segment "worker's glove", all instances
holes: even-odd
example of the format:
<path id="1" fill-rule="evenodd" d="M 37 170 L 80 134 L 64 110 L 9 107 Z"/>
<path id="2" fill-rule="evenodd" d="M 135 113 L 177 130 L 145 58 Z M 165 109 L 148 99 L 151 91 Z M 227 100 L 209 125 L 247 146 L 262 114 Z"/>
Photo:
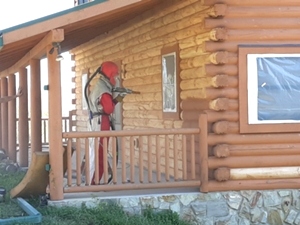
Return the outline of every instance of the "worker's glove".
<path id="1" fill-rule="evenodd" d="M 117 102 L 122 102 L 124 98 L 126 95 L 126 93 L 121 93 L 117 95 L 117 96 L 114 100 Z"/>

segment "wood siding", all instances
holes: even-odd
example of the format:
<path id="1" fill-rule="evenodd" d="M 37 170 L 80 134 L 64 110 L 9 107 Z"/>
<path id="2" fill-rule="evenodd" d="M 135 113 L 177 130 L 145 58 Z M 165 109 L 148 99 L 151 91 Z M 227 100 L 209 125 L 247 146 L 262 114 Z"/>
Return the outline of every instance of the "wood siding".
<path id="1" fill-rule="evenodd" d="M 246 98 L 239 95 L 238 45 L 247 44 L 300 44 L 299 37 L 299 12 L 300 2 L 294 0 L 280 1 L 270 1 L 206 0 L 202 1 L 198 0 L 175 1 L 174 0 L 139 16 L 105 35 L 99 37 L 92 41 L 72 50 L 75 58 L 77 111 L 77 130 L 84 130 L 86 125 L 86 117 L 81 110 L 81 71 L 88 68 L 92 74 L 104 60 L 122 61 L 122 71 L 123 85 L 142 93 L 138 95 L 130 95 L 125 98 L 123 105 L 123 129 L 176 128 L 198 127 L 199 112 L 205 111 L 209 113 L 209 121 L 208 132 L 218 135 L 231 134 L 240 134 L 239 98 Z M 161 48 L 179 44 L 180 68 L 180 120 L 163 119 L 162 113 L 161 68 Z M 276 150 L 281 149 L 287 149 L 286 144 L 278 145 L 268 145 L 256 143 L 248 145 L 232 145 L 224 147 L 235 154 L 240 149 L 263 150 L 269 148 Z M 217 155 L 217 149 L 224 148 L 222 144 L 209 147 L 209 155 Z M 299 144 L 293 144 L 288 149 L 295 149 Z M 199 152 L 196 152 L 195 159 L 199 163 Z M 198 136 L 195 145 L 199 145 Z M 182 153 L 178 155 L 179 159 Z"/>
<path id="2" fill-rule="evenodd" d="M 138 95 L 129 95 L 125 97 L 123 105 L 123 129 L 175 128 L 188 127 L 198 127 L 198 114 L 193 107 L 185 107 L 184 101 L 191 98 L 194 106 L 203 103 L 195 100 L 205 98 L 205 88 L 217 86 L 222 77 L 206 76 L 204 68 L 205 63 L 213 62 L 219 57 L 205 52 L 204 45 L 205 41 L 214 40 L 221 36 L 222 30 L 208 29 L 204 28 L 205 17 L 214 16 L 220 11 L 219 7 L 211 6 L 203 6 L 202 2 L 197 0 L 179 1 L 174 0 L 162 3 L 160 7 L 155 8 L 137 17 L 105 35 L 100 36 L 94 40 L 71 51 L 75 60 L 76 84 L 77 131 L 86 131 L 87 119 L 86 113 L 82 109 L 81 97 L 82 93 L 81 79 L 82 71 L 89 69 L 91 75 L 103 61 L 109 60 L 114 61 L 121 61 L 122 79 L 123 86 L 142 93 Z M 161 48 L 179 44 L 180 70 L 180 102 L 181 112 L 180 119 L 163 119 L 162 106 L 162 91 Z M 174 167 L 173 139 L 170 139 L 170 166 Z M 138 152 L 142 149 L 148 150 L 139 144 L 136 140 L 135 151 Z M 166 146 L 162 136 L 160 144 L 163 151 Z M 181 149 L 178 145 L 179 152 L 175 157 L 182 158 Z M 144 155 L 145 167 L 148 155 L 145 151 Z M 186 119 L 186 115 L 192 115 L 192 119 Z M 176 142 L 181 146 L 181 137 Z M 165 162 L 165 156 L 161 156 L 162 162 Z M 140 162 L 136 154 L 136 163 Z M 155 152 L 152 157 L 155 163 Z M 149 146 L 148 139 L 145 143 Z M 152 144 L 156 144 L 153 139 Z"/>

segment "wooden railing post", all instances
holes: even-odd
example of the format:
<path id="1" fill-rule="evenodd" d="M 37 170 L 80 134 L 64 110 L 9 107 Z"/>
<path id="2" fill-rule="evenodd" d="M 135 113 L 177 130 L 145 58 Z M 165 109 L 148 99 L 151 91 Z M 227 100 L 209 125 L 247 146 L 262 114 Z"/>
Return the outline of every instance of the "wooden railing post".
<path id="1" fill-rule="evenodd" d="M 207 114 L 205 113 L 201 113 L 199 117 L 199 125 L 200 131 L 199 138 L 199 142 L 200 162 L 200 179 L 201 183 L 200 186 L 200 191 L 203 192 L 208 192 L 208 145 L 207 139 L 208 133 L 208 125 Z"/>
<path id="2" fill-rule="evenodd" d="M 41 83 L 40 60 L 38 59 L 31 59 L 30 62 L 30 78 L 31 76 L 30 83 L 31 87 L 30 94 L 31 101 L 30 106 L 31 118 L 30 122 L 31 130 L 30 140 L 31 146 L 31 154 L 34 152 L 38 152 L 42 151 L 42 139 L 41 141 L 42 136 L 41 125 L 42 127 L 41 106 Z"/>
<path id="3" fill-rule="evenodd" d="M 57 51 L 54 51 L 53 54 L 50 54 L 52 46 L 50 44 L 47 48 L 48 70 L 49 94 L 49 149 L 50 153 L 49 158 L 51 168 L 49 172 L 50 192 L 50 196 L 51 200 L 63 200 L 63 155 L 62 132 L 62 116 L 61 93 L 61 82 L 60 67 L 60 63 L 56 61 Z"/>
<path id="4" fill-rule="evenodd" d="M 1 123 L 2 127 L 1 128 L 2 142 L 1 146 L 6 152 L 7 150 L 8 155 L 11 160 L 15 161 L 15 157 L 13 153 L 11 152 L 9 152 L 8 145 L 8 106 L 8 102 L 1 104 Z M 8 84 L 7 77 L 2 77 L 1 80 L 1 97 L 6 97 L 8 94 Z"/>
<path id="5" fill-rule="evenodd" d="M 15 100 L 8 102 L 8 132 L 8 152 L 10 152 L 13 160 L 16 161 L 17 157 L 16 148 L 16 100 Z M 8 78 L 8 94 L 9 96 L 13 96 L 16 95 L 16 91 L 15 84 L 16 83 L 14 74 L 10 74 Z"/>
<path id="6" fill-rule="evenodd" d="M 28 74 L 27 69 L 24 67 L 19 69 L 19 85 L 22 89 L 23 94 L 19 98 L 19 109 L 18 132 L 19 154 L 19 160 L 20 166 L 25 167 L 27 167 L 29 164 L 28 151 L 29 153 L 29 124 L 28 119 L 29 121 L 28 114 L 28 80 L 27 82 Z"/>

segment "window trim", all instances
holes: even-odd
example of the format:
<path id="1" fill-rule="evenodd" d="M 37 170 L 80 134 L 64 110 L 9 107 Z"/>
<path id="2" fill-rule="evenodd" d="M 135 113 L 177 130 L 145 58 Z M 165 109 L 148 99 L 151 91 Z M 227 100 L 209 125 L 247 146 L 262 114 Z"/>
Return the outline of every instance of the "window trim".
<path id="1" fill-rule="evenodd" d="M 88 107 L 86 101 L 85 103 L 85 98 L 84 91 L 85 85 L 83 84 L 84 78 L 86 79 L 85 82 L 86 83 L 90 77 L 90 73 L 89 69 L 84 69 L 81 74 L 81 87 L 82 97 L 81 108 L 83 111 L 84 112 L 88 112 Z M 90 91 L 90 87 L 88 87 L 88 94 Z"/>
<path id="2" fill-rule="evenodd" d="M 161 50 L 161 82 L 162 104 L 162 111 L 163 119 L 180 119 L 180 112 L 181 114 L 180 107 L 180 69 L 179 50 L 179 46 L 180 45 L 176 44 L 175 45 L 164 47 Z M 164 88 L 163 77 L 163 56 L 167 55 L 171 55 L 169 54 L 175 54 L 175 62 L 174 67 L 175 65 L 175 70 L 174 74 L 176 78 L 176 84 L 175 82 L 176 91 L 175 89 L 176 97 L 175 101 L 176 105 L 175 110 L 174 112 L 165 112 L 164 109 L 164 99 L 163 92 Z"/>
<path id="3" fill-rule="evenodd" d="M 295 132 L 299 132 L 300 128 L 299 123 L 276 123 L 254 124 L 248 124 L 248 95 L 247 78 L 248 80 L 247 55 L 250 54 L 296 54 L 300 53 L 300 45 L 285 45 L 269 46 L 263 45 L 265 46 L 239 46 L 238 50 L 239 56 L 238 55 L 239 61 L 238 65 L 239 67 L 239 104 L 240 126 L 240 133 L 274 133 Z"/>

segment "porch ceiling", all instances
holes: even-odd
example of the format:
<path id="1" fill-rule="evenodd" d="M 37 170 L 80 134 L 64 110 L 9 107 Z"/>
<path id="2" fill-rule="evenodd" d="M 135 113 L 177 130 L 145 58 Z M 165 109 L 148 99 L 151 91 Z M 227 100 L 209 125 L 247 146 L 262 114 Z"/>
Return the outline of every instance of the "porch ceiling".
<path id="1" fill-rule="evenodd" d="M 161 0 L 127 0 L 123 1 L 117 0 L 96 0 L 93 2 L 89 3 L 48 16 L 13 27 L 0 31 L 0 73 L 16 64 L 19 60 L 44 38 L 47 33 L 54 29 L 64 29 L 64 40 L 61 44 L 62 53 L 76 47 L 122 24 L 162 2 Z M 2 32 L 3 44 L 1 49 L 1 34 Z"/>

